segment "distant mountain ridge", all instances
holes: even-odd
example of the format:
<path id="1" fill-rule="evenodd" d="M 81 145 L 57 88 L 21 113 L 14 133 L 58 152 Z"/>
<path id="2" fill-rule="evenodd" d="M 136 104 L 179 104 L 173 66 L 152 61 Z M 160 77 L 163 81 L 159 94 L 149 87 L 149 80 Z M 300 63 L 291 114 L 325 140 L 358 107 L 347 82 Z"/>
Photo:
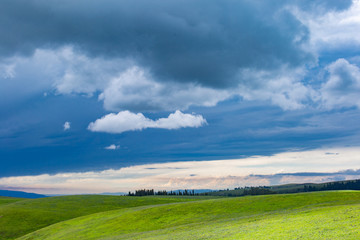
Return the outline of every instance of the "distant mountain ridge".
<path id="1" fill-rule="evenodd" d="M 26 198 L 34 199 L 39 198 L 43 198 L 48 196 L 40 194 L 24 192 L 20 191 L 19 191 L 1 190 L 0 191 L 0 196 L 9 197 Z"/>

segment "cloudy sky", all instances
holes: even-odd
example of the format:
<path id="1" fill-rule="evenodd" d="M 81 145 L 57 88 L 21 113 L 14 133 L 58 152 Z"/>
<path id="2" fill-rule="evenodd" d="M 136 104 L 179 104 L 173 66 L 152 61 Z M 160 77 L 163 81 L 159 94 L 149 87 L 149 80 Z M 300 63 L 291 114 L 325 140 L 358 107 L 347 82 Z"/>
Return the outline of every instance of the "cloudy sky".
<path id="1" fill-rule="evenodd" d="M 101 0 L 2 0 L 0 7 L 0 188 L 57 193 L 113 192 L 125 191 L 144 186 L 163 189 L 198 188 L 224 188 L 237 186 L 309 181 L 316 182 L 360 177 L 360 54 L 360 0 L 342 0 L 273 0 L 269 1 L 247 0 L 186 0 L 182 1 L 164 0 Z"/>

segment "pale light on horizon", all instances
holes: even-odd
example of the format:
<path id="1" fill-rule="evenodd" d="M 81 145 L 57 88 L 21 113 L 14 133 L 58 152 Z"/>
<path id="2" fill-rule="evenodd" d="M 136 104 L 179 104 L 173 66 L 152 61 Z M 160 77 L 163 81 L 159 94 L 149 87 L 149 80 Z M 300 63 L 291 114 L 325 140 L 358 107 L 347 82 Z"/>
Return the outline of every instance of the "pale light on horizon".
<path id="1" fill-rule="evenodd" d="M 160 163 L 133 166 L 117 169 L 111 169 L 103 171 L 60 173 L 52 175 L 46 174 L 34 176 L 0 177 L 1 188 L 5 189 L 26 191 L 47 194 L 76 194 L 114 192 L 125 192 L 143 188 L 153 188 L 158 190 L 197 189 L 220 189 L 249 186 L 271 185 L 308 182 L 319 182 L 360 178 L 360 172 L 356 171 L 360 168 L 360 147 L 351 147 L 347 148 L 340 148 L 322 149 L 279 153 L 272 156 L 254 156 L 241 159 Z"/>

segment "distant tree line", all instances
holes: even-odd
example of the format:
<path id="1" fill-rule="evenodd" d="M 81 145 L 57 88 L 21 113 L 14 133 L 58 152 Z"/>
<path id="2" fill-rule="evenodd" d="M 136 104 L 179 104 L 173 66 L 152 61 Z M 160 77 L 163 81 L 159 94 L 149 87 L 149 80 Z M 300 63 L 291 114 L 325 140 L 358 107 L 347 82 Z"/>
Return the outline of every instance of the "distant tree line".
<path id="1" fill-rule="evenodd" d="M 197 193 L 193 190 L 186 190 L 168 191 L 164 190 L 155 192 L 154 189 L 147 190 L 147 189 L 136 190 L 134 193 L 130 192 L 129 191 L 128 196 L 138 196 L 161 195 L 193 196 L 195 195 L 200 196 L 225 196 L 232 197 L 252 195 L 284 194 L 287 193 L 310 192 L 317 191 L 340 190 L 360 190 L 360 179 L 358 180 L 354 180 L 331 182 L 327 183 L 315 184 L 300 184 L 297 186 L 293 186 L 285 187 L 288 185 L 272 186 L 244 187 L 238 187 L 231 190 L 227 189 L 202 193 Z"/>
<path id="2" fill-rule="evenodd" d="M 345 181 L 331 182 L 322 184 L 314 185 L 304 185 L 304 187 L 303 191 L 305 192 L 318 191 L 337 190 L 360 190 L 360 180 L 352 180 L 350 181 Z"/>
<path id="3" fill-rule="evenodd" d="M 187 190 L 189 189 L 174 191 L 168 191 L 164 190 L 158 191 L 154 191 L 154 189 L 139 189 L 141 190 L 137 190 L 134 192 L 130 192 L 129 190 L 128 196 L 144 196 L 159 195 L 163 195 L 182 196 L 191 196 L 200 195 L 197 193 L 195 193 L 195 190 Z"/>
<path id="4" fill-rule="evenodd" d="M 326 183 L 314 184 L 299 184 L 299 186 L 292 186 L 286 187 L 286 185 L 274 186 L 245 187 L 234 188 L 234 190 L 222 190 L 206 193 L 203 195 L 224 196 L 233 197 L 251 195 L 256 195 L 279 194 L 293 193 L 306 192 L 320 191 L 337 190 L 360 190 L 360 180 L 349 180 L 347 181 L 339 181 Z"/>
<path id="5" fill-rule="evenodd" d="M 233 189 L 235 190 L 228 190 L 230 189 L 214 191 L 209 193 L 203 193 L 202 195 L 222 196 L 235 197 L 239 196 L 254 195 L 261 195 L 276 194 L 278 193 L 270 189 L 270 187 L 266 186 L 261 186 L 257 187 L 238 187 Z"/>
<path id="6" fill-rule="evenodd" d="M 249 187 L 251 188 L 245 188 L 243 192 L 244 197 L 246 195 L 264 195 L 271 194 L 275 194 L 277 193 L 267 188 L 261 187 Z"/>

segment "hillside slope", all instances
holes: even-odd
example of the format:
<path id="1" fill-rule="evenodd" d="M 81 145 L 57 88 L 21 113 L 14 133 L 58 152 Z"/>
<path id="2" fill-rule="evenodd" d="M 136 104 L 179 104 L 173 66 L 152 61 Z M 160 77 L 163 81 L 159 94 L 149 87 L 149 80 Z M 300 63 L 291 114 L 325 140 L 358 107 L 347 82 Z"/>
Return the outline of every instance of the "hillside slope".
<path id="1" fill-rule="evenodd" d="M 360 191 L 334 191 L 332 192 L 321 192 L 243 197 L 208 200 L 167 205 L 142 207 L 138 208 L 118 210 L 94 214 L 58 223 L 25 236 L 20 239 L 108 239 L 234 239 L 297 239 L 317 239 L 321 238 L 342 239 L 360 239 L 360 234 L 357 230 L 360 226 Z"/>
<path id="2" fill-rule="evenodd" d="M 149 205 L 172 203 L 197 200 L 196 197 L 186 197 L 182 198 L 174 197 L 141 197 L 113 196 L 91 195 L 78 195 L 76 196 L 66 196 L 24 200 L 8 204 L 0 205 L 0 239 L 12 239 L 21 236 L 52 224 L 77 217 L 95 213 L 117 209 L 128 208 Z"/>

